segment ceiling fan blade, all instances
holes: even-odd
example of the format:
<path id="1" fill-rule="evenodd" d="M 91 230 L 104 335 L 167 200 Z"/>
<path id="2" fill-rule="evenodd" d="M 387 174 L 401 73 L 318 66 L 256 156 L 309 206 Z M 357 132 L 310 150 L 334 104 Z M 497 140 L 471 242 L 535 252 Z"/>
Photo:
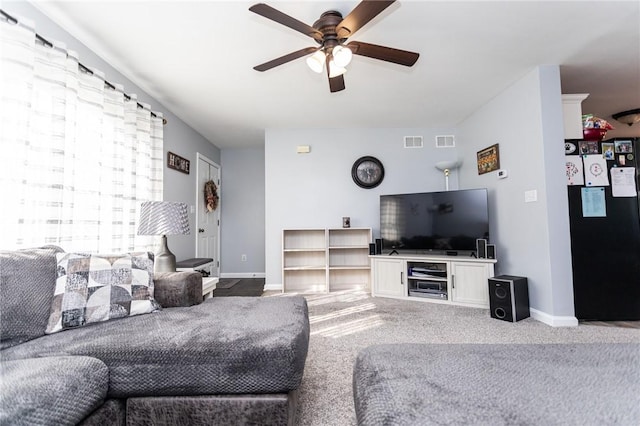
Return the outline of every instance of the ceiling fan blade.
<path id="1" fill-rule="evenodd" d="M 310 26 L 274 8 L 263 3 L 259 3 L 250 7 L 249 10 L 268 19 L 269 19 L 302 33 L 317 40 L 322 40 L 322 33 Z"/>
<path id="2" fill-rule="evenodd" d="M 355 41 L 351 41 L 346 46 L 355 54 L 402 65 L 409 66 L 413 66 L 419 57 L 418 53 L 367 43 Z"/>
<path id="3" fill-rule="evenodd" d="M 330 66 L 331 60 L 330 55 L 327 55 L 326 60 L 326 67 L 328 79 L 329 80 L 330 92 L 332 93 L 344 90 L 345 86 L 343 74 L 334 77 L 330 77 Z"/>
<path id="4" fill-rule="evenodd" d="M 319 49 L 319 47 L 308 47 L 303 49 L 296 51 L 280 57 L 254 67 L 254 70 L 262 72 L 286 63 L 299 58 L 313 53 Z"/>
<path id="5" fill-rule="evenodd" d="M 339 75 L 339 76 L 333 78 L 329 78 L 330 93 L 331 92 L 332 93 L 344 90 L 345 89 L 345 85 L 343 75 Z"/>
<path id="6" fill-rule="evenodd" d="M 336 27 L 336 31 L 338 35 L 338 38 L 347 38 L 351 36 L 394 2 L 396 0 L 362 0 Z"/>

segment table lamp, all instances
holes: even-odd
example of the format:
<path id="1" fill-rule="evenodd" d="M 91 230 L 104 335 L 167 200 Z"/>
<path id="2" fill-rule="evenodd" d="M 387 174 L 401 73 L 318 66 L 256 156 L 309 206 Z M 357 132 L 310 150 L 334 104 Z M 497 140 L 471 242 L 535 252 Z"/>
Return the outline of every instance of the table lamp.
<path id="1" fill-rule="evenodd" d="M 165 201 L 151 201 L 141 203 L 140 220 L 137 235 L 162 235 L 160 251 L 155 255 L 154 268 L 154 272 L 174 272 L 176 269 L 176 260 L 175 255 L 168 249 L 166 235 L 186 235 L 190 234 L 188 215 L 188 207 L 186 203 Z"/>

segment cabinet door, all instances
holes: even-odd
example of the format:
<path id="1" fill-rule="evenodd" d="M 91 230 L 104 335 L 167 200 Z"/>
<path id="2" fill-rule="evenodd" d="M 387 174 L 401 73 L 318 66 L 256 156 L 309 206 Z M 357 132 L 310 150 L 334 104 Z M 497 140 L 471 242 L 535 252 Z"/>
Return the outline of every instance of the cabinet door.
<path id="1" fill-rule="evenodd" d="M 406 296 L 405 275 L 405 261 L 397 259 L 386 259 L 374 258 L 372 267 L 373 281 L 373 287 L 372 296 L 396 296 L 398 297 Z"/>
<path id="2" fill-rule="evenodd" d="M 451 262 L 452 272 L 452 301 L 456 303 L 473 305 L 479 307 L 489 307 L 489 302 L 488 279 L 490 276 L 491 265 L 481 263 L 463 262 Z"/>

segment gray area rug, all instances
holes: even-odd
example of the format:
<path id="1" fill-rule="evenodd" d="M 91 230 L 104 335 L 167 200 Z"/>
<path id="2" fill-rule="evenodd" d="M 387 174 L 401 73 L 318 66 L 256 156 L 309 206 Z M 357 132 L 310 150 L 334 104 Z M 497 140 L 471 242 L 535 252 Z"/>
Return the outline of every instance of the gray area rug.
<path id="1" fill-rule="evenodd" d="M 337 292 L 329 294 L 307 296 L 310 314 L 311 330 L 310 346 L 299 396 L 298 425 L 326 426 L 355 425 L 356 421 L 353 399 L 352 382 L 353 366 L 359 350 L 374 344 L 416 343 L 455 344 L 498 344 L 597 343 L 640 343 L 640 329 L 581 325 L 577 327 L 554 328 L 530 318 L 514 323 L 510 323 L 490 318 L 488 309 L 470 308 L 417 301 L 411 301 L 382 298 L 372 298 L 363 292 Z M 287 297 L 286 293 L 271 293 L 268 297 Z"/>

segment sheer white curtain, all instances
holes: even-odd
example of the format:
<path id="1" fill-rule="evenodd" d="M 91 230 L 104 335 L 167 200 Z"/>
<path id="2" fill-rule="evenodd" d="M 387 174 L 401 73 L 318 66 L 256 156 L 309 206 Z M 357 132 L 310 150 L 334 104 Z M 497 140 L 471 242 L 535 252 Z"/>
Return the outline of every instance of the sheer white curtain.
<path id="1" fill-rule="evenodd" d="M 32 23 L 21 19 L 17 24 L 3 19 L 0 23 L 1 108 L 0 215 L 3 230 L 0 234 L 0 249 L 8 249 L 53 244 L 59 245 L 68 251 L 115 252 L 153 249 L 153 238 L 135 235 L 141 201 L 162 200 L 162 156 L 163 133 L 161 114 L 153 117 L 148 107 L 139 108 L 134 94 L 129 100 L 117 84 L 115 90 L 106 86 L 103 75 L 97 70 L 87 72 L 80 70 L 77 54 L 61 45 L 45 46 L 37 40 Z"/>

